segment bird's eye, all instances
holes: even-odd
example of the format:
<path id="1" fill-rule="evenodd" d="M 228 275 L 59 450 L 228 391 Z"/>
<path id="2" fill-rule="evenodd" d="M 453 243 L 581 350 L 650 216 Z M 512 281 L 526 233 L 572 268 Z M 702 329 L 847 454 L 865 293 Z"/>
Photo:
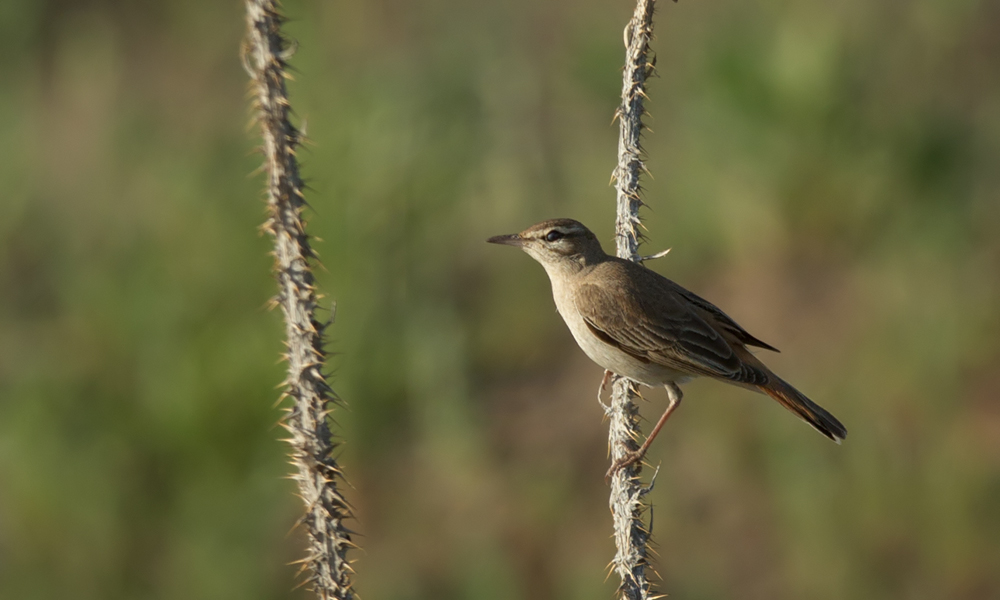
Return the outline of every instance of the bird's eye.
<path id="1" fill-rule="evenodd" d="M 545 240 L 549 242 L 554 242 L 564 237 L 563 233 L 557 230 L 552 230 L 545 235 Z"/>

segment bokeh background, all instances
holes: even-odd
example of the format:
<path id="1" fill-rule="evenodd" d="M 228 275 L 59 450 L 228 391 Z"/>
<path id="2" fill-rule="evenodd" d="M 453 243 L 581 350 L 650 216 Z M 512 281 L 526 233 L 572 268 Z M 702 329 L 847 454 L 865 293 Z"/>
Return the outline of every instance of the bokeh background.
<path id="1" fill-rule="evenodd" d="M 766 398 L 710 382 L 696 382 L 647 459 L 662 466 L 652 500 L 660 588 L 677 599 L 1000 599 L 1000 4 L 994 0 L 684 1 L 659 7 L 655 44 L 660 76 L 651 82 L 647 251 L 674 250 L 651 266 L 720 305 L 754 334 L 784 350 L 767 363 L 847 423 L 851 436 L 837 448 Z M 358 533 L 356 589 L 368 600 L 612 598 L 616 582 L 604 577 L 613 549 L 607 499 L 605 426 L 594 394 L 602 372 L 582 356 L 556 314 L 543 271 L 521 252 L 483 244 L 485 238 L 560 215 L 581 219 L 611 247 L 617 100 L 628 0 L 325 0 L 288 0 L 288 32 L 299 41 L 291 99 L 313 143 L 303 155 L 325 294 L 339 307 L 331 337 L 333 384 L 350 407 L 336 414 Z M 293 526 L 299 512 L 273 407 L 283 375 L 280 314 L 264 309 L 274 289 L 263 222 L 262 186 L 238 49 L 245 25 L 240 1 L 4 0 L 0 10 L 0 598 L 197 599 L 308 598 L 293 582 L 302 542 Z M 663 391 L 648 391 L 643 413 L 653 419 L 664 407 Z"/>

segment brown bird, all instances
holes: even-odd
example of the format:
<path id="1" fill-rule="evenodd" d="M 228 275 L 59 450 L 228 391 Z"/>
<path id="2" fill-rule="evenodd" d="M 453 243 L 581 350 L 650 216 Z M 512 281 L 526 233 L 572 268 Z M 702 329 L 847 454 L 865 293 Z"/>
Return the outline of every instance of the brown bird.
<path id="1" fill-rule="evenodd" d="M 545 268 L 550 280 L 557 309 L 583 352 L 606 371 L 601 390 L 612 372 L 649 386 L 664 386 L 670 399 L 667 408 L 642 446 L 611 466 L 608 474 L 642 459 L 650 444 L 683 398 L 679 385 L 700 375 L 769 395 L 838 445 L 847 435 L 845 427 L 832 415 L 768 369 L 747 347 L 778 350 L 753 336 L 713 304 L 642 265 L 606 254 L 596 236 L 578 221 L 558 218 L 534 225 L 519 233 L 492 237 L 487 242 L 520 247 Z"/>

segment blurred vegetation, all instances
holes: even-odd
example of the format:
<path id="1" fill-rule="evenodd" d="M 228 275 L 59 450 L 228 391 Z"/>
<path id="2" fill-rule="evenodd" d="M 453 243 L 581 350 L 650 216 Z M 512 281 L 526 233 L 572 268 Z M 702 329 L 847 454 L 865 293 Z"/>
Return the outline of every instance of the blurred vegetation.
<path id="1" fill-rule="evenodd" d="M 846 422 L 851 436 L 837 448 L 762 397 L 709 382 L 689 385 L 686 403 L 647 457 L 663 466 L 652 497 L 663 590 L 680 599 L 970 599 L 1000 598 L 1000 73 L 1000 4 L 983 0 L 844 1 L 724 0 L 661 5 L 656 40 L 660 78 L 653 82 L 647 189 L 649 250 L 674 249 L 652 267 L 718 303 L 753 333 L 785 350 L 768 364 Z M 0 4 L 0 558 L 1 598 L 305 598 L 291 588 L 301 544 L 292 529 L 301 507 L 288 480 L 273 387 L 282 379 L 280 314 L 264 310 L 273 286 L 258 175 L 238 48 L 244 27 L 241 3 L 185 0 L 8 0 Z M 321 285 L 338 308 L 332 335 L 334 385 L 351 407 L 337 414 L 358 522 L 357 587 L 369 599 L 611 598 L 615 584 L 603 576 L 612 547 L 604 481 L 606 440 L 595 393 L 601 370 L 582 357 L 556 315 L 542 269 L 520 253 L 484 245 L 484 238 L 555 216 L 578 217 L 611 243 L 616 129 L 609 124 L 617 99 L 628 1 L 288 0 L 289 33 L 300 41 L 291 98 L 314 144 L 303 157 L 323 265 Z M 648 415 L 660 414 L 664 394 L 650 391 Z"/>

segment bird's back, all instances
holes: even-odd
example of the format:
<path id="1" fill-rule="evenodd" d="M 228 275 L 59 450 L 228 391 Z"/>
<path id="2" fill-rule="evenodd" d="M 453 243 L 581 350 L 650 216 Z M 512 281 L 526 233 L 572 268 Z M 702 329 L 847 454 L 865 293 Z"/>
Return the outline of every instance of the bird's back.
<path id="1" fill-rule="evenodd" d="M 673 281 L 640 264 L 615 257 L 608 257 L 608 260 L 596 266 L 589 276 L 595 281 L 605 277 L 616 282 L 638 298 L 647 298 L 647 294 L 639 293 L 640 290 L 654 290 L 651 295 L 655 297 L 652 301 L 666 305 L 655 308 L 671 308 L 675 310 L 688 310 L 699 316 L 706 324 L 734 343 L 748 346 L 752 346 L 778 352 L 778 349 L 753 336 L 715 305 Z"/>

